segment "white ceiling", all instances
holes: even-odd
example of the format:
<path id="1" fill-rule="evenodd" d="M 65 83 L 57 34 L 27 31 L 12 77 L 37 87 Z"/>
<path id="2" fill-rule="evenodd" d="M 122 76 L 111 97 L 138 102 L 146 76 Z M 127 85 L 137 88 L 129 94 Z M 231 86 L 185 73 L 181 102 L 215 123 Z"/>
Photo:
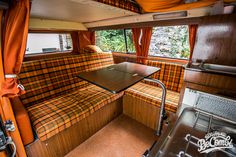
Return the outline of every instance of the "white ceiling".
<path id="1" fill-rule="evenodd" d="M 31 13 L 31 17 L 59 20 L 72 21 L 85 23 L 86 22 L 92 22 L 97 21 L 114 18 L 127 16 L 131 15 L 135 15 L 138 13 L 134 13 L 130 11 L 125 10 L 108 5 L 97 2 L 90 0 L 33 0 L 32 4 Z"/>

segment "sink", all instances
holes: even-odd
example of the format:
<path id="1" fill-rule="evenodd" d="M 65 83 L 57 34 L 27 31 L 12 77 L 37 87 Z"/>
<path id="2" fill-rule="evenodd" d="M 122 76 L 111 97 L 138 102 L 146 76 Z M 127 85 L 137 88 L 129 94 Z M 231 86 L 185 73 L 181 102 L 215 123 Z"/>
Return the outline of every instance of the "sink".
<path id="1" fill-rule="evenodd" d="M 235 66 L 231 66 L 221 65 L 216 64 L 202 63 L 204 64 L 200 64 L 200 68 L 203 70 L 208 71 L 220 73 L 230 74 L 232 75 L 236 75 L 236 68 Z"/>

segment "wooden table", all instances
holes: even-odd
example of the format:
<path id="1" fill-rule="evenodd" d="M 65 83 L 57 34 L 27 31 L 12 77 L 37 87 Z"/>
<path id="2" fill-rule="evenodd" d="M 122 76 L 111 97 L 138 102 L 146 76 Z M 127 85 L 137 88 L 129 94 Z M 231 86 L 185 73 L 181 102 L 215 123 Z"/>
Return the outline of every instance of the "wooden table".
<path id="1" fill-rule="evenodd" d="M 140 81 L 149 76 L 160 70 L 160 68 L 153 67 L 140 64 L 125 62 L 118 64 L 97 70 L 88 72 L 83 72 L 78 75 L 78 77 L 89 82 L 109 91 L 113 93 L 118 93 L 126 89 Z"/>
<path id="2" fill-rule="evenodd" d="M 148 77 L 156 72 L 157 72 L 161 69 L 159 68 L 140 64 L 125 62 L 118 64 L 97 70 L 88 72 L 83 72 L 78 75 L 78 77 L 89 82 L 109 91 L 113 93 L 118 93 L 125 90 L 126 89 L 140 81 L 144 79 L 147 81 L 155 83 L 159 85 L 162 89 L 162 98 L 160 110 L 159 119 L 157 126 L 157 135 L 160 135 L 162 129 L 163 119 L 165 116 L 165 108 L 166 90 L 165 86 L 161 81 L 154 79 L 146 78 Z"/>

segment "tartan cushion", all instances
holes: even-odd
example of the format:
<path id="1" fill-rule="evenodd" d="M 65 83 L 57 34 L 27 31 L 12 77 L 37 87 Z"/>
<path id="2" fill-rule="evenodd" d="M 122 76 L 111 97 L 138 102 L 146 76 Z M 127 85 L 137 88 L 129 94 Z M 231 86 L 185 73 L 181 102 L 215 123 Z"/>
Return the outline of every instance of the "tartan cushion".
<path id="1" fill-rule="evenodd" d="M 184 73 L 184 69 L 183 65 L 173 63 L 161 62 L 147 60 L 147 65 L 161 68 L 162 69 L 158 72 L 152 75 L 151 78 L 154 78 L 159 80 L 163 82 L 168 90 L 171 90 L 176 92 L 180 92 L 183 82 Z M 144 81 L 145 83 L 157 86 L 155 83 L 151 83 L 146 81 Z"/>
<path id="2" fill-rule="evenodd" d="M 160 107 L 161 103 L 162 89 L 158 87 L 151 85 L 149 85 L 145 83 L 139 82 L 125 91 L 125 94 L 129 95 L 136 98 L 151 104 Z M 179 98 L 179 94 L 180 93 L 169 90 L 167 90 L 166 101 L 165 105 L 165 109 L 172 112 L 176 112 L 178 105 Z"/>
<path id="3" fill-rule="evenodd" d="M 54 98 L 49 99 L 40 103 L 27 107 L 27 110 L 35 130 L 39 138 L 43 141 L 62 131 L 67 128 L 96 111 L 105 105 L 123 96 L 123 92 L 117 94 L 113 94 L 105 90 L 94 85 L 90 85 L 86 87 L 76 90 L 70 92 Z"/>
<path id="4" fill-rule="evenodd" d="M 108 66 L 113 64 L 113 58 L 111 53 L 92 53 L 94 54 L 89 54 L 71 55 L 66 57 L 62 57 L 31 61 L 25 62 L 23 63 L 19 77 L 21 84 L 23 84 L 26 90 L 26 94 L 22 95 L 20 98 L 22 102 L 25 106 L 29 106 L 41 102 L 50 98 L 54 98 L 62 94 L 75 89 L 82 88 L 90 84 L 76 77 L 80 72 L 94 70 Z"/>

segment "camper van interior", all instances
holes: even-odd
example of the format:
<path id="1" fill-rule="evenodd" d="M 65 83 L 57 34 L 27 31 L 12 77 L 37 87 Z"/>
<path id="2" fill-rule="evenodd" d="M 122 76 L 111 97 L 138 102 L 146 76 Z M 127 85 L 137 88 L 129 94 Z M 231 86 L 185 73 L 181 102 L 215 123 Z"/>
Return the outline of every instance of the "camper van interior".
<path id="1" fill-rule="evenodd" d="M 0 136 L 0 157 L 6 157 L 144 157 L 236 157 L 236 5 L 236 0 L 0 0 L 0 7 Z"/>

